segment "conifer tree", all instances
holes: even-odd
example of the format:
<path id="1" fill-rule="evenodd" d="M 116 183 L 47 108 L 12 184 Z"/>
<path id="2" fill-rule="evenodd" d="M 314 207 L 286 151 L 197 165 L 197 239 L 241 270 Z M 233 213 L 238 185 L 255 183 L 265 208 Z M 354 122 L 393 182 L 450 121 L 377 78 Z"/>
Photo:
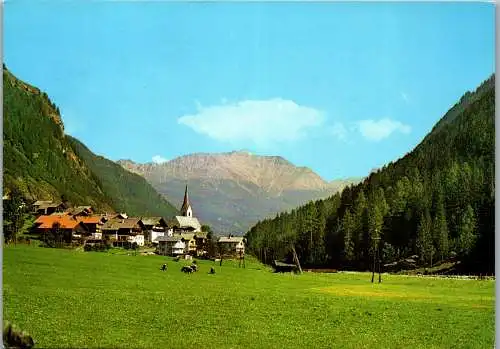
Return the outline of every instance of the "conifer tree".
<path id="1" fill-rule="evenodd" d="M 471 205 L 467 205 L 467 207 L 462 217 L 461 222 L 459 229 L 458 242 L 459 253 L 464 256 L 468 256 L 471 252 L 476 242 L 477 238 L 475 234 L 476 224 L 476 220 L 474 212 Z"/>

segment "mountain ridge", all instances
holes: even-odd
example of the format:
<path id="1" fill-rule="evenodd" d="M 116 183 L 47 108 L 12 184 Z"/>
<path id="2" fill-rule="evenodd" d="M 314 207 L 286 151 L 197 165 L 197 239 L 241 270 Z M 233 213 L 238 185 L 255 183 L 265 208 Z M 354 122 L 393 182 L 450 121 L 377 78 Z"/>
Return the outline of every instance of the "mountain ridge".
<path id="1" fill-rule="evenodd" d="M 179 188 L 189 184 L 190 198 L 194 199 L 193 209 L 200 214 L 200 218 L 220 231 L 245 230 L 260 219 L 274 215 L 283 209 L 289 209 L 313 199 L 328 197 L 347 185 L 361 180 L 356 178 L 326 181 L 309 168 L 304 166 L 296 166 L 282 156 L 268 155 L 256 155 L 246 151 L 232 151 L 220 153 L 199 153 L 187 154 L 159 164 L 151 162 L 141 164 L 130 160 L 121 160 L 115 161 L 129 171 L 143 176 L 154 186 L 157 191 L 180 203 L 183 193 Z"/>

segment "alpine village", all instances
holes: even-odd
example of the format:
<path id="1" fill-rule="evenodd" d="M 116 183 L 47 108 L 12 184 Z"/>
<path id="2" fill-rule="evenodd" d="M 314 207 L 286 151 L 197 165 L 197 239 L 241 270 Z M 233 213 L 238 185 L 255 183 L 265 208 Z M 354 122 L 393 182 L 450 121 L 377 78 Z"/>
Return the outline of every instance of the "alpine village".
<path id="1" fill-rule="evenodd" d="M 490 348 L 494 346 L 495 230 L 495 74 L 484 76 L 441 116 L 436 114 L 435 124 L 413 149 L 360 178 L 332 188 L 310 169 L 293 165 L 281 157 L 226 153 L 220 158 L 239 157 L 226 172 L 232 175 L 243 173 L 249 178 L 271 174 L 262 182 L 211 175 L 217 169 L 209 155 L 187 155 L 160 164 L 113 161 L 92 152 L 87 146 L 67 132 L 58 106 L 45 91 L 22 80 L 3 64 L 3 297 L 4 343 L 10 348 L 445 348 Z M 297 183 L 318 186 L 306 192 L 291 185 Z M 180 170 L 191 169 L 195 162 L 199 171 L 190 177 Z M 180 174 L 173 178 L 170 162 Z M 277 183 L 282 186 L 273 192 L 270 188 Z M 293 179 L 280 182 L 287 174 Z M 326 161 L 337 161 L 334 154 Z"/>
<path id="2" fill-rule="evenodd" d="M 82 206 L 70 207 L 67 202 L 35 201 L 32 205 L 32 212 L 36 217 L 33 225 L 30 230 L 33 235 L 48 246 L 83 246 L 85 251 L 94 251 L 105 250 L 111 247 L 119 247 L 135 250 L 146 245 L 155 247 L 155 253 L 165 256 L 183 257 L 189 260 L 192 256 L 201 257 L 206 257 L 209 251 L 213 251 L 212 241 L 213 237 L 209 227 L 201 225 L 199 221 L 193 214 L 193 210 L 189 201 L 188 186 L 186 185 L 184 198 L 180 211 L 180 215 L 166 218 L 162 217 L 130 217 L 125 213 L 98 213 L 90 206 Z M 217 243 L 220 251 L 224 251 L 221 256 L 235 256 L 243 259 L 245 247 L 243 237 L 230 235 L 217 238 Z M 4 200 L 10 201 L 9 196 L 4 196 Z"/>

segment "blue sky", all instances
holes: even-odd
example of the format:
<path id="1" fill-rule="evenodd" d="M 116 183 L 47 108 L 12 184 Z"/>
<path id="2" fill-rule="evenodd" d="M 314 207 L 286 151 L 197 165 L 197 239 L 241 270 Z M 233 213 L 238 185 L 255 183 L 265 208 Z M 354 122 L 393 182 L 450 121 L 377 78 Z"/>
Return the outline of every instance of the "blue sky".
<path id="1" fill-rule="evenodd" d="M 4 61 L 9 69 L 20 78 L 43 89 L 60 108 L 67 133 L 79 138 L 94 152 L 114 160 L 129 159 L 139 162 L 161 161 L 194 152 L 221 152 L 244 149 L 263 155 L 280 155 L 299 166 L 308 166 L 327 180 L 368 174 L 370 170 L 400 157 L 417 145 L 444 113 L 468 90 L 474 89 L 494 71 L 494 5 L 481 3 L 230 3 L 104 2 L 12 2 L 4 3 Z"/>

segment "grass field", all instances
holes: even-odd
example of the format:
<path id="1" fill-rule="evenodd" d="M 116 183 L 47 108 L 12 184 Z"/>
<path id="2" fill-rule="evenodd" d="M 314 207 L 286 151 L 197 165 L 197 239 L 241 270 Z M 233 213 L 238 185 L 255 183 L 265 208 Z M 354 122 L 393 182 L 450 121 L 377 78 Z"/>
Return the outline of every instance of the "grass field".
<path id="1" fill-rule="evenodd" d="M 494 341 L 494 281 L 429 279 L 386 275 L 382 284 L 370 284 L 370 274 L 329 274 L 307 273 L 300 275 L 274 274 L 257 262 L 248 261 L 245 270 L 228 261 L 221 267 L 215 264 L 216 275 L 207 274 L 213 262 L 199 261 L 200 271 L 190 275 L 180 273 L 180 267 L 188 262 L 173 262 L 169 258 L 157 256 L 132 256 L 94 252 L 79 252 L 18 245 L 3 248 L 3 317 L 33 335 L 37 347 L 50 348 L 286 348 L 492 348 Z M 158 269 L 166 259 L 169 270 L 164 273 Z"/>

